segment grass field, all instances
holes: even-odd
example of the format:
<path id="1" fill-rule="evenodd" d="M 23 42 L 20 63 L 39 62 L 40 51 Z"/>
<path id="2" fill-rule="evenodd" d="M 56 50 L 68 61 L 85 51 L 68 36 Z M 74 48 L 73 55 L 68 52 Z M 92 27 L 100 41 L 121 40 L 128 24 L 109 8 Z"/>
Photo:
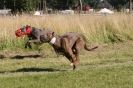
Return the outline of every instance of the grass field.
<path id="1" fill-rule="evenodd" d="M 0 88 L 133 88 L 133 34 L 133 15 L 121 14 L 112 15 L 106 16 L 97 15 L 48 15 L 41 17 L 29 16 L 9 17 L 11 16 L 5 17 L 0 17 L 0 58 Z M 65 57 L 61 56 L 57 57 L 50 45 L 46 44 L 39 46 L 33 45 L 35 49 L 29 50 L 31 49 L 24 49 L 24 44 L 27 38 L 15 38 L 14 31 L 20 27 L 27 24 L 40 28 L 49 28 L 54 31 L 58 34 L 62 34 L 66 32 L 78 32 L 84 34 L 91 45 L 95 44 L 95 43 L 99 45 L 99 48 L 92 52 L 88 52 L 83 50 L 80 55 L 80 61 L 75 71 L 73 71 L 69 61 Z"/>
<path id="2" fill-rule="evenodd" d="M 77 68 L 74 72 L 72 69 L 69 62 L 65 57 L 61 56 L 57 58 L 53 51 L 50 50 L 49 53 L 46 54 L 42 57 L 39 56 L 38 52 L 34 51 L 29 51 L 25 53 L 20 52 L 16 51 L 18 53 L 15 53 L 15 51 L 11 53 L 8 51 L 4 51 L 4 52 L 0 54 L 4 56 L 0 61 L 0 88 L 82 88 L 132 88 L 133 86 L 133 42 L 130 42 L 126 43 L 118 43 L 111 45 L 105 45 L 101 46 L 96 50 L 91 52 L 83 51 L 82 52 L 80 56 L 80 62 Z"/>

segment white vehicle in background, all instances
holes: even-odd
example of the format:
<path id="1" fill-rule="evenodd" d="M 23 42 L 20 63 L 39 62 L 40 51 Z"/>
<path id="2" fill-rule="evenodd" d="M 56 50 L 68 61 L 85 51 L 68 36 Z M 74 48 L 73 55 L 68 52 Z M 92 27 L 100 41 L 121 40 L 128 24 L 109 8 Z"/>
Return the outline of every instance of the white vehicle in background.
<path id="1" fill-rule="evenodd" d="M 58 13 L 63 14 L 68 15 L 66 14 L 73 15 L 74 14 L 74 10 L 63 10 Z"/>
<path id="2" fill-rule="evenodd" d="M 11 13 L 11 9 L 0 9 L 0 15 L 10 15 Z"/>

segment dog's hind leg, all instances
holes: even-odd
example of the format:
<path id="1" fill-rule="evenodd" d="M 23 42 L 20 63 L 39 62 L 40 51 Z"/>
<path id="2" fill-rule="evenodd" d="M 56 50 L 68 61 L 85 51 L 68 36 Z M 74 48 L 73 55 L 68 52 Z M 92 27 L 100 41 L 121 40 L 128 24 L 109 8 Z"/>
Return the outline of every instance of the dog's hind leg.
<path id="1" fill-rule="evenodd" d="M 74 55 L 75 53 L 76 58 L 76 62 L 79 62 L 79 54 L 81 50 L 84 46 L 84 41 L 80 38 L 79 37 L 76 41 L 74 46 L 73 47 L 75 50 Z"/>
<path id="2" fill-rule="evenodd" d="M 69 45 L 68 39 L 67 38 L 63 38 L 62 41 L 62 46 L 64 50 L 68 57 L 69 55 L 70 57 L 69 59 L 67 56 L 67 60 L 68 58 L 69 60 L 73 66 L 73 71 L 76 67 L 76 63 L 75 65 L 76 57 L 73 53 L 72 49 Z"/>

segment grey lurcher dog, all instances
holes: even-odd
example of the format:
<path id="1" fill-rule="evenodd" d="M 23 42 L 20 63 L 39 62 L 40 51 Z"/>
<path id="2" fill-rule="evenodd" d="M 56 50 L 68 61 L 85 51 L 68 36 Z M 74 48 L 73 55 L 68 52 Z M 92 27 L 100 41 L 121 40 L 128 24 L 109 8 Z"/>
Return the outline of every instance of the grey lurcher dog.
<path id="1" fill-rule="evenodd" d="M 43 44 L 42 43 L 40 40 L 40 36 L 42 35 L 46 35 L 48 31 L 49 32 L 52 32 L 50 30 L 44 29 L 40 29 L 26 25 L 27 26 L 24 26 L 15 31 L 15 33 L 17 37 L 21 37 L 25 35 L 27 35 L 28 39 L 28 40 L 25 45 L 25 48 L 30 47 L 28 48 L 32 48 L 31 43 L 39 44 Z"/>
<path id="2" fill-rule="evenodd" d="M 60 36 L 56 35 L 55 34 L 54 32 L 50 31 L 45 35 L 41 35 L 40 37 L 40 41 L 46 43 L 46 42 L 51 44 L 55 51 L 55 52 L 60 53 L 60 52 L 70 61 L 72 66 L 73 66 L 73 71 L 76 67 L 76 65 L 79 60 L 79 54 L 81 50 L 82 49 L 84 48 L 85 50 L 90 51 L 95 49 L 99 47 L 97 46 L 96 46 L 92 48 L 88 48 L 86 44 L 86 40 L 84 36 L 78 33 L 70 32 L 64 34 Z"/>

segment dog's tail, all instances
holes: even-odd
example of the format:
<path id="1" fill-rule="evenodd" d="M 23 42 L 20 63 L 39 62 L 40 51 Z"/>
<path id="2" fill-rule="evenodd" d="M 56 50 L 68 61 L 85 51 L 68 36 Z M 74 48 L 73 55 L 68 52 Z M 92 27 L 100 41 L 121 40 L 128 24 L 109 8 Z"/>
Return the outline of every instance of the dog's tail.
<path id="1" fill-rule="evenodd" d="M 85 44 L 84 48 L 86 49 L 84 50 L 91 51 L 95 49 L 99 47 L 97 46 L 91 48 L 88 48 L 86 44 Z"/>

